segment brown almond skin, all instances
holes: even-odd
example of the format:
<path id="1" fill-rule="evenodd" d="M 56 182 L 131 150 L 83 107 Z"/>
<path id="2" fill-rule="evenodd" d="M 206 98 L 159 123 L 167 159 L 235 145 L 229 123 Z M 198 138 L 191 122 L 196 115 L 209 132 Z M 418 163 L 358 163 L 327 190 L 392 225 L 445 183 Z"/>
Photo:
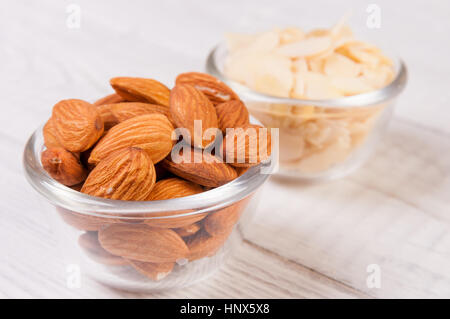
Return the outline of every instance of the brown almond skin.
<path id="1" fill-rule="evenodd" d="M 231 233 L 232 228 L 229 232 L 223 234 L 218 236 L 212 236 L 204 231 L 199 231 L 193 236 L 186 239 L 186 243 L 189 249 L 189 253 L 188 258 L 189 261 L 197 260 L 205 257 L 209 257 L 215 255 L 217 251 L 221 248 Z"/>
<path id="2" fill-rule="evenodd" d="M 212 187 L 218 187 L 231 181 L 237 177 L 236 171 L 229 165 L 220 161 L 219 159 L 208 153 L 201 154 L 200 150 L 190 149 L 190 162 L 183 162 L 177 163 L 173 162 L 169 156 L 163 160 L 162 164 L 167 170 L 180 177 L 203 186 Z M 203 157 L 200 163 L 194 163 L 194 157 L 196 153 Z"/>
<path id="3" fill-rule="evenodd" d="M 203 224 L 205 230 L 212 236 L 217 236 L 224 235 L 230 232 L 238 221 L 250 198 L 250 196 L 244 199 L 227 207 L 211 213 L 204 219 Z"/>
<path id="4" fill-rule="evenodd" d="M 194 195 L 203 192 L 203 189 L 200 185 L 174 177 L 158 181 L 147 199 L 148 200 L 163 200 L 182 197 Z"/>
<path id="5" fill-rule="evenodd" d="M 141 149 L 132 147 L 128 147 L 114 151 L 105 158 L 91 171 L 82 188 L 81 192 L 94 196 L 112 199 L 123 200 L 136 200 L 134 201 L 144 200 L 148 197 L 155 183 L 156 176 L 153 163 L 149 155 Z"/>
<path id="6" fill-rule="evenodd" d="M 78 244 L 85 252 L 90 258 L 102 264 L 117 266 L 127 265 L 129 263 L 125 259 L 119 256 L 114 255 L 103 249 L 98 240 L 98 236 L 97 232 L 87 232 L 80 235 L 78 239 Z"/>
<path id="7" fill-rule="evenodd" d="M 247 109 L 241 100 L 233 100 L 216 105 L 216 111 L 219 123 L 219 127 L 224 134 L 227 128 L 232 128 L 241 127 L 249 124 L 249 114 Z"/>
<path id="8" fill-rule="evenodd" d="M 193 223 L 193 224 L 182 227 L 172 229 L 176 232 L 176 233 L 182 237 L 188 237 L 193 235 L 197 233 L 201 228 L 201 224 L 199 223 Z"/>
<path id="9" fill-rule="evenodd" d="M 97 107 L 97 111 L 99 114 L 104 124 L 104 130 L 106 131 L 108 130 L 115 125 L 119 123 L 118 122 L 116 118 L 112 112 L 111 107 L 112 104 L 103 104 L 98 106 Z"/>
<path id="10" fill-rule="evenodd" d="M 216 78 L 208 74 L 196 72 L 186 72 L 178 75 L 176 79 L 176 85 L 183 84 L 188 84 L 193 86 L 204 93 L 211 102 L 215 105 L 232 100 L 239 100 L 239 98 L 235 92 L 224 83 Z"/>
<path id="11" fill-rule="evenodd" d="M 67 186 L 72 186 L 78 184 L 82 182 L 86 179 L 87 175 L 87 170 L 83 166 L 75 155 L 68 151 L 60 147 L 51 147 L 43 151 L 41 155 L 41 160 L 43 167 L 48 173 L 50 176 L 59 182 Z"/>
<path id="12" fill-rule="evenodd" d="M 129 264 L 134 268 L 140 273 L 145 276 L 155 281 L 159 281 L 168 276 L 175 266 L 175 262 L 165 263 L 154 263 L 144 262 L 133 260 L 128 260 Z"/>
<path id="13" fill-rule="evenodd" d="M 89 103 L 81 100 L 73 99 L 68 100 L 63 100 L 59 102 L 53 107 L 52 116 L 52 120 L 58 142 L 66 149 L 72 152 L 81 152 L 90 148 L 101 136 L 104 129 L 104 125 L 102 120 L 96 109 L 96 107 Z"/>
<path id="14" fill-rule="evenodd" d="M 113 93 L 99 99 L 93 103 L 94 106 L 98 106 L 106 104 L 110 104 L 117 103 L 126 102 L 124 101 L 126 100 L 116 93 Z"/>
<path id="15" fill-rule="evenodd" d="M 206 130 L 218 128 L 218 122 L 215 107 L 204 94 L 193 86 L 189 85 L 181 84 L 173 88 L 170 95 L 170 112 L 174 123 L 177 128 L 184 128 L 188 130 L 190 135 L 190 144 L 198 148 L 204 148 L 214 142 L 215 134 L 214 134 L 209 138 L 203 138 Z M 201 131 L 197 130 L 197 132 L 194 131 L 194 121 L 201 121 Z"/>
<path id="16" fill-rule="evenodd" d="M 119 103 L 111 105 L 111 109 L 112 113 L 119 123 L 129 119 L 137 116 L 155 113 L 159 113 L 164 115 L 170 119 L 170 114 L 169 109 L 165 106 L 155 104 L 136 102 L 127 102 L 125 103 Z"/>
<path id="17" fill-rule="evenodd" d="M 47 148 L 54 147 L 61 147 L 61 145 L 58 141 L 57 139 L 55 130 L 52 119 L 50 118 L 46 123 L 43 128 L 43 131 L 44 143 Z"/>
<path id="18" fill-rule="evenodd" d="M 232 138 L 228 133 L 223 140 L 222 145 L 224 160 L 231 165 L 237 167 L 249 167 L 257 165 L 261 162 L 269 159 L 271 152 L 271 140 L 270 129 L 267 129 L 267 136 L 266 143 L 263 143 L 261 139 L 259 129 L 264 127 L 257 125 L 249 124 L 242 127 L 243 131 L 240 134 L 238 130 L 234 136 L 234 148 L 227 148 L 227 140 Z M 252 129 L 257 134 L 247 136 L 244 132 L 251 132 Z M 245 147 L 237 149 L 240 145 L 244 145 Z M 249 141 L 253 139 L 253 144 Z M 250 156 L 254 153 L 253 157 Z M 233 158 L 232 162 L 229 161 Z"/>
<path id="19" fill-rule="evenodd" d="M 189 250 L 183 240 L 177 233 L 170 229 L 154 228 L 148 226 L 144 224 L 114 224 L 99 230 L 99 240 L 103 248 L 115 255 L 121 256 L 127 259 L 135 260 L 144 262 L 161 263 L 175 262 L 179 259 L 188 257 Z"/>
<path id="20" fill-rule="evenodd" d="M 158 81 L 152 79 L 129 77 L 115 77 L 110 80 L 110 83 L 114 90 L 127 101 L 136 102 L 144 102 L 166 106 L 169 106 L 169 100 L 170 90 L 163 84 Z"/>
<path id="21" fill-rule="evenodd" d="M 109 104 L 100 105 L 97 109 L 101 116 L 105 126 L 105 131 L 116 125 L 124 121 L 137 116 L 155 113 L 159 113 L 165 115 L 170 119 L 170 113 L 168 108 L 160 105 L 147 103 L 137 102 L 125 102 L 121 103 Z"/>
<path id="22" fill-rule="evenodd" d="M 120 149 L 128 147 L 136 147 L 146 151 L 155 165 L 169 154 L 174 143 L 172 139 L 172 133 L 174 129 L 167 117 L 158 113 L 151 114 L 143 115 L 134 117 L 116 125 L 109 130 L 106 134 L 97 144 L 92 151 L 90 156 L 88 162 L 92 164 L 97 164 L 103 159 L 113 152 Z"/>

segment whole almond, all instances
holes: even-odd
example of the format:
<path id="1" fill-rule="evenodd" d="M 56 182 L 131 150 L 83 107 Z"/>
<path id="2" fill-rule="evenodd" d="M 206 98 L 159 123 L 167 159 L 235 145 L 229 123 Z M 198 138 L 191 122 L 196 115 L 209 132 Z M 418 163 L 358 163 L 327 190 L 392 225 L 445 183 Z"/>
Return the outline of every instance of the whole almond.
<path id="1" fill-rule="evenodd" d="M 212 256 L 220 249 L 227 239 L 231 232 L 216 236 L 212 236 L 207 233 L 203 231 L 198 231 L 194 236 L 190 237 L 185 241 L 189 249 L 189 254 L 187 258 L 190 261 Z"/>
<path id="2" fill-rule="evenodd" d="M 78 239 L 78 243 L 80 246 L 86 253 L 90 258 L 102 264 L 110 265 L 115 266 L 124 265 L 128 264 L 127 260 L 119 256 L 114 255 L 105 250 L 100 244 L 98 240 L 98 236 L 97 232 L 86 232 L 81 235 Z"/>
<path id="3" fill-rule="evenodd" d="M 88 149 L 99 139 L 103 132 L 104 128 L 103 122 L 95 107 L 91 104 L 81 100 L 71 99 L 69 100 L 63 100 L 59 102 L 53 107 L 52 120 L 58 142 L 66 149 L 72 152 L 81 152 Z"/>
<path id="4" fill-rule="evenodd" d="M 93 103 L 94 106 L 98 106 L 106 104 L 111 104 L 116 103 L 125 102 L 125 99 L 116 93 L 113 93 L 99 99 Z"/>
<path id="5" fill-rule="evenodd" d="M 248 167 L 256 165 L 263 161 L 265 161 L 269 159 L 271 152 L 271 137 L 269 128 L 264 128 L 258 125 L 249 124 L 238 129 L 233 134 L 227 133 L 222 143 L 224 158 L 226 162 L 233 166 L 240 167 Z"/>
<path id="6" fill-rule="evenodd" d="M 211 144 L 214 141 L 216 132 L 215 131 L 218 127 L 218 122 L 215 108 L 206 96 L 200 91 L 193 86 L 181 84 L 173 88 L 170 95 L 170 111 L 173 121 L 177 127 L 187 129 L 190 135 L 190 144 L 199 148 L 204 148 Z M 208 137 L 205 135 L 206 130 L 212 134 Z M 197 129 L 195 129 L 195 121 L 198 121 Z"/>
<path id="7" fill-rule="evenodd" d="M 175 262 L 179 259 L 188 257 L 189 250 L 181 237 L 172 230 L 159 228 L 152 228 L 143 224 L 114 224 L 99 230 L 99 240 L 103 248 L 115 255 L 118 255 L 128 259 L 146 262 L 159 263 Z"/>
<path id="8" fill-rule="evenodd" d="M 231 181 L 237 177 L 237 173 L 232 167 L 227 164 L 222 162 L 217 158 L 209 153 L 198 150 L 191 149 L 188 157 L 187 155 L 187 160 L 184 159 L 183 152 L 180 152 L 180 163 L 175 163 L 169 156 L 162 161 L 163 165 L 167 170 L 180 177 L 203 186 L 212 187 L 218 187 Z M 195 157 L 197 157 L 201 160 L 199 162 L 195 162 Z"/>
<path id="9" fill-rule="evenodd" d="M 78 184 L 82 182 L 86 179 L 87 175 L 87 170 L 83 166 L 75 155 L 61 147 L 51 147 L 42 152 L 41 156 L 41 160 L 43 167 L 48 173 L 50 176 L 59 182 L 67 186 L 72 186 Z"/>
<path id="10" fill-rule="evenodd" d="M 192 85 L 196 88 L 204 93 L 215 105 L 221 103 L 232 100 L 239 100 L 238 96 L 234 93 L 232 89 L 228 87 L 225 83 L 210 75 L 204 73 L 194 72 L 186 72 L 188 73 L 183 73 L 177 76 L 176 81 L 176 85 L 183 84 L 187 84 Z"/>
<path id="11" fill-rule="evenodd" d="M 50 118 L 46 123 L 43 128 L 43 131 L 44 143 L 47 148 L 54 147 L 60 147 L 61 145 L 58 141 L 57 139 L 55 130 L 52 119 Z"/>
<path id="12" fill-rule="evenodd" d="M 82 188 L 81 192 L 94 196 L 102 197 L 111 199 L 130 200 L 145 200 L 150 193 L 155 183 L 156 176 L 154 166 L 150 157 L 146 152 L 138 148 L 130 147 L 117 150 L 111 153 L 105 158 L 91 171 Z"/>
<path id="13" fill-rule="evenodd" d="M 102 105 L 97 108 L 105 124 L 105 130 L 108 129 L 117 124 L 124 121 L 137 116 L 155 113 L 159 113 L 165 115 L 170 119 L 170 113 L 168 108 L 164 106 L 153 104 L 137 102 L 125 102 L 121 103 L 111 104 L 106 104 Z"/>
<path id="14" fill-rule="evenodd" d="M 174 262 L 166 263 L 155 263 L 145 262 L 133 260 L 128 260 L 129 264 L 134 268 L 140 273 L 146 276 L 155 281 L 161 280 L 168 276 L 173 269 L 175 264 Z"/>
<path id="15" fill-rule="evenodd" d="M 219 127 L 223 133 L 226 133 L 226 129 L 229 128 L 241 127 L 249 124 L 249 114 L 247 109 L 241 100 L 233 100 L 216 105 L 216 111 L 219 123 Z"/>
<path id="16" fill-rule="evenodd" d="M 134 117 L 116 125 L 110 129 L 107 133 L 97 144 L 92 151 L 89 159 L 89 163 L 96 164 L 113 152 L 120 149 L 128 147 L 136 147 L 146 151 L 150 157 L 154 164 L 156 164 L 169 154 L 174 143 L 172 139 L 172 133 L 174 129 L 167 117 L 161 114 L 153 113 Z"/>
<path id="17" fill-rule="evenodd" d="M 110 83 L 114 90 L 127 101 L 138 102 L 144 102 L 162 105 L 165 106 L 169 106 L 169 100 L 170 90 L 163 84 L 158 81 L 152 79 L 129 77 L 117 77 L 111 79 Z"/>
<path id="18" fill-rule="evenodd" d="M 146 200 L 163 200 L 182 197 L 193 195 L 203 192 L 203 188 L 198 184 L 183 180 L 179 178 L 169 178 L 157 182 L 154 188 Z"/>

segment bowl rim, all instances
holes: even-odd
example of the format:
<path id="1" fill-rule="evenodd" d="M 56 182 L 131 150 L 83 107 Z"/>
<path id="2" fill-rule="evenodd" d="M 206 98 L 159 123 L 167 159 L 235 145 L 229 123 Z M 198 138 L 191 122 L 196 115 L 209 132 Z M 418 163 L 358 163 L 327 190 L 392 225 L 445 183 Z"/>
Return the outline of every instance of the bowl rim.
<path id="1" fill-rule="evenodd" d="M 206 60 L 206 72 L 218 78 L 227 84 L 245 101 L 251 101 L 269 103 L 299 105 L 312 105 L 320 107 L 331 108 L 369 107 L 384 102 L 393 98 L 400 94 L 406 86 L 408 75 L 407 67 L 403 61 L 395 56 L 391 57 L 394 62 L 395 78 L 386 86 L 376 90 L 365 93 L 333 99 L 326 99 L 312 100 L 291 98 L 274 96 L 258 92 L 236 81 L 230 79 L 225 76 L 218 65 L 216 56 L 220 53 L 225 54 L 227 51 L 225 42 L 221 42 L 210 51 Z"/>
<path id="2" fill-rule="evenodd" d="M 91 196 L 74 190 L 58 182 L 49 176 L 41 164 L 40 155 L 45 148 L 42 130 L 44 124 L 35 130 L 26 143 L 23 155 L 24 174 L 27 180 L 36 191 L 52 204 L 81 214 L 103 217 L 112 217 L 122 219 L 150 219 L 175 218 L 199 214 L 219 209 L 235 203 L 256 191 L 268 178 L 272 172 L 271 161 L 251 167 L 242 175 L 230 182 L 219 187 L 195 195 L 167 200 L 145 201 L 128 201 L 108 199 Z M 262 173 L 263 168 L 267 173 Z"/>

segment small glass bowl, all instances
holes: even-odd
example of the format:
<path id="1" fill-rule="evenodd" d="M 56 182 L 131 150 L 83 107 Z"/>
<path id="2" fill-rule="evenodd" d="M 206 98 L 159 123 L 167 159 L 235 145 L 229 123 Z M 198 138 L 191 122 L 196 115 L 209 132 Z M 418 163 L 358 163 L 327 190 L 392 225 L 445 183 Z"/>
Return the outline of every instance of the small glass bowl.
<path id="1" fill-rule="evenodd" d="M 270 166 L 270 162 L 252 167 L 239 177 L 226 185 L 190 197 L 156 201 L 121 201 L 93 197 L 74 190 L 59 183 L 47 175 L 41 164 L 40 155 L 44 148 L 42 126 L 29 138 L 24 151 L 24 162 L 25 174 L 30 184 L 45 200 L 40 201 L 49 215 L 49 220 L 63 259 L 67 267 L 75 265 L 82 275 L 86 275 L 100 282 L 116 288 L 134 291 L 154 291 L 177 288 L 192 284 L 209 276 L 222 265 L 229 253 L 240 243 L 243 226 L 248 225 L 257 203 L 257 192 L 269 176 L 262 171 Z M 121 244 L 125 243 L 124 254 L 120 256 L 114 255 L 104 249 L 99 241 L 100 234 L 112 236 L 110 231 L 105 231 L 110 227 L 115 228 L 117 234 L 144 228 L 162 229 L 165 234 L 175 231 L 188 247 L 190 253 L 181 255 L 174 260 L 159 266 L 130 261 L 130 256 L 143 247 L 150 247 L 155 255 L 164 254 L 163 249 L 167 248 L 164 241 L 158 246 L 146 245 L 143 238 L 138 239 L 138 244 L 125 244 L 134 241 L 120 235 L 111 239 Z M 194 234 L 189 233 L 190 227 L 182 228 L 193 224 L 200 229 Z"/>
<path id="2" fill-rule="evenodd" d="M 257 92 L 235 81 L 228 79 L 223 72 L 223 67 L 228 53 L 226 46 L 223 42 L 211 51 L 206 61 L 206 71 L 229 85 L 245 103 L 251 114 L 267 128 L 279 128 L 279 168 L 278 175 L 308 181 L 315 181 L 326 180 L 345 176 L 363 164 L 371 154 L 391 119 L 396 98 L 405 87 L 407 80 L 407 68 L 400 59 L 393 59 L 395 71 L 394 80 L 384 88 L 366 93 L 336 99 L 318 100 L 307 100 L 276 97 Z"/>

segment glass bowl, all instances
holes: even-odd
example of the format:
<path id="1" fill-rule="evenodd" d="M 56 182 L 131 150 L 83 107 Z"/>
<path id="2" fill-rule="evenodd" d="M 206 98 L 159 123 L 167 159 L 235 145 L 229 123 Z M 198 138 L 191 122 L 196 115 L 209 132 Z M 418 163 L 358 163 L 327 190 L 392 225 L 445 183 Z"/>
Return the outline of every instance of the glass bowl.
<path id="1" fill-rule="evenodd" d="M 209 276 L 222 265 L 234 247 L 240 244 L 242 228 L 249 223 L 257 201 L 257 192 L 269 176 L 262 171 L 271 165 L 267 163 L 252 167 L 239 177 L 226 185 L 192 196 L 168 200 L 150 201 L 121 201 L 93 197 L 76 191 L 59 183 L 47 175 L 41 164 L 40 155 L 44 148 L 42 126 L 29 138 L 24 151 L 24 162 L 25 174 L 30 184 L 45 200 L 40 201 L 49 215 L 49 219 L 55 238 L 68 271 L 68 282 L 78 282 L 70 279 L 77 274 L 89 276 L 98 281 L 116 288 L 134 291 L 153 291 L 184 287 Z"/>
<path id="2" fill-rule="evenodd" d="M 308 100 L 276 97 L 257 92 L 235 81 L 228 79 L 223 72 L 224 63 L 228 53 L 226 46 L 223 42 L 211 51 L 206 61 L 206 71 L 229 85 L 245 103 L 251 114 L 267 128 L 279 128 L 279 166 L 278 175 L 308 181 L 316 181 L 332 179 L 344 176 L 361 166 L 371 154 L 391 119 L 396 98 L 406 85 L 407 79 L 407 68 L 400 59 L 393 59 L 395 71 L 394 80 L 384 88 L 366 93 L 341 98 L 322 100 Z"/>

